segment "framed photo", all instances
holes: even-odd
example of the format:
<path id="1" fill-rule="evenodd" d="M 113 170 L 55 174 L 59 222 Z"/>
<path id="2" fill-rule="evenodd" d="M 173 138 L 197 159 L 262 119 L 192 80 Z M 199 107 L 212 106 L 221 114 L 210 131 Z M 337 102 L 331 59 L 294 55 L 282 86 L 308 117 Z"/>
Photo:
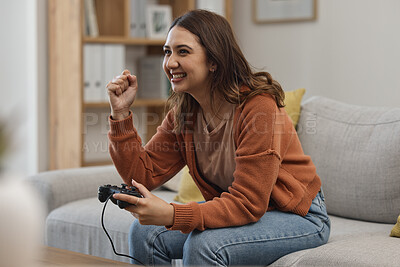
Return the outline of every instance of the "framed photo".
<path id="1" fill-rule="evenodd" d="M 151 39 L 165 39 L 167 35 L 170 26 L 172 22 L 172 11 L 171 6 L 167 5 L 150 5 L 147 7 L 146 22 L 146 29 L 147 37 Z"/>
<path id="2" fill-rule="evenodd" d="M 259 23 L 272 23 L 287 22 L 310 21 L 315 20 L 317 16 L 317 0 L 253 0 L 253 18 L 254 22 Z"/>

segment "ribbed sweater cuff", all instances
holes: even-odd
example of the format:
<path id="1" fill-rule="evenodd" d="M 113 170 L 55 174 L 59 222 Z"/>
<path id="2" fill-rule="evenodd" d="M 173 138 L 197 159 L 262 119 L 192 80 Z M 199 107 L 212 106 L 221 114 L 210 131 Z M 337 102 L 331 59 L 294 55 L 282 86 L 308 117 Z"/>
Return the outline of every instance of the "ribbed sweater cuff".
<path id="1" fill-rule="evenodd" d="M 174 219 L 174 223 L 171 227 L 167 227 L 168 230 L 179 230 L 184 233 L 188 233 L 192 231 L 193 217 L 193 210 L 191 205 L 185 205 L 172 203 L 170 204 L 174 206 L 175 212 Z"/>
<path id="2" fill-rule="evenodd" d="M 129 134 L 135 133 L 135 131 L 133 125 L 133 119 L 132 112 L 130 112 L 129 116 L 126 118 L 122 120 L 113 120 L 110 115 L 110 118 L 109 116 L 110 131 L 110 135 L 115 137 L 128 135 Z"/>
<path id="3" fill-rule="evenodd" d="M 313 199 L 315 198 L 321 188 L 321 184 L 320 179 L 315 178 L 308 186 L 308 188 L 306 192 L 307 196 L 303 197 L 303 198 L 298 205 L 291 210 L 292 212 L 300 215 L 303 216 L 307 215 Z"/>

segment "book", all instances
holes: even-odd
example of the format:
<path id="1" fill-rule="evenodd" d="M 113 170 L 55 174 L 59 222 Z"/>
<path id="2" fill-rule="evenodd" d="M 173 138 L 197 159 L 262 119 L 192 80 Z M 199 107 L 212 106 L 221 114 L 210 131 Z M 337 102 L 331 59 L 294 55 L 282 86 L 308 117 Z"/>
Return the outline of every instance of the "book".
<path id="1" fill-rule="evenodd" d="M 84 65 L 84 103 L 108 102 L 108 96 L 106 88 L 107 83 L 117 76 L 121 74 L 125 67 L 125 46 L 117 44 L 85 44 L 83 53 Z"/>
<path id="2" fill-rule="evenodd" d="M 88 36 L 92 37 L 96 37 L 99 35 L 99 31 L 95 6 L 94 0 L 84 0 L 84 4 L 85 24 L 85 34 Z"/>
<path id="3" fill-rule="evenodd" d="M 104 99 L 103 95 L 104 95 L 103 91 L 105 91 L 105 86 L 103 78 L 103 65 L 104 67 L 103 58 L 104 58 L 103 45 L 99 44 L 84 44 L 83 54 L 84 86 L 84 102 L 89 103 L 96 102 L 100 102 Z"/>
<path id="4" fill-rule="evenodd" d="M 131 14 L 130 21 L 130 33 L 131 37 L 140 38 L 145 38 L 146 36 L 146 0 L 131 0 L 130 5 Z"/>
<path id="5" fill-rule="evenodd" d="M 125 68 L 125 46 L 118 44 L 105 44 L 103 50 L 103 59 L 104 57 L 103 64 L 104 64 L 103 69 L 103 79 L 105 85 L 115 77 L 121 74 Z M 102 101 L 108 102 L 108 94 L 106 89 L 104 88 L 102 96 Z"/>

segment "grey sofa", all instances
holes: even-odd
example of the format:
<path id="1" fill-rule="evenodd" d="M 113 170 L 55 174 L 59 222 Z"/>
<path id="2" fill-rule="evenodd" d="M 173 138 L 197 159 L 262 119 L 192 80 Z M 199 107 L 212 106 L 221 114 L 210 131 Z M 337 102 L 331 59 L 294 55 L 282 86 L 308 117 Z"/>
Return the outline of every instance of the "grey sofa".
<path id="1" fill-rule="evenodd" d="M 364 107 L 351 105 L 321 97 L 313 97 L 302 104 L 302 108 L 297 130 L 305 153 L 312 157 L 322 181 L 328 210 L 332 223 L 331 236 L 327 244 L 317 248 L 301 251 L 284 256 L 275 262 L 272 266 L 400 266 L 400 238 L 388 237 L 400 212 L 400 108 Z M 104 166 L 45 172 L 28 178 L 40 192 L 47 206 L 48 214 L 45 229 L 46 234 L 45 241 L 47 245 L 122 261 L 129 260 L 114 255 L 110 244 L 101 227 L 100 220 L 103 205 L 97 199 L 97 187 L 102 184 L 120 184 L 121 180 L 113 166 Z M 105 224 L 119 253 L 128 253 L 128 234 L 129 228 L 134 219 L 129 213 L 121 210 L 116 205 L 108 204 L 105 214 Z M 158 188 L 154 193 L 168 201 L 172 201 L 176 192 Z"/>

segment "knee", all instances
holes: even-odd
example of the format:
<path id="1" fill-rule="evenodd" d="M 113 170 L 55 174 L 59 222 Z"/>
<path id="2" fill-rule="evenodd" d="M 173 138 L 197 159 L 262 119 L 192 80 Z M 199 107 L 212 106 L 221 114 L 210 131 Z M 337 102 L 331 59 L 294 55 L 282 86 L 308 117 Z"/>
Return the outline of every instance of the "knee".
<path id="1" fill-rule="evenodd" d="M 131 256 L 139 260 L 146 265 L 155 265 L 151 261 L 154 250 L 157 245 L 158 239 L 155 237 L 159 236 L 160 232 L 167 231 L 164 227 L 160 227 L 151 225 L 140 225 L 139 220 L 135 220 L 131 225 L 129 233 L 129 251 Z M 131 261 L 131 263 L 138 264 L 137 262 Z"/>
<path id="2" fill-rule="evenodd" d="M 129 233 L 129 246 L 132 248 L 136 246 L 142 246 L 144 242 L 145 243 L 149 243 L 154 242 L 156 236 L 158 236 L 160 232 L 165 231 L 167 231 L 162 227 L 161 227 L 150 225 L 140 225 L 139 220 L 135 220 L 131 225 Z"/>
<path id="3" fill-rule="evenodd" d="M 144 231 L 142 225 L 141 226 L 137 219 L 131 225 L 130 227 L 128 240 L 129 244 L 129 251 L 130 255 L 136 257 L 138 253 L 137 252 L 141 250 L 141 249 L 137 247 L 142 243 L 137 241 L 145 239 L 146 231 Z"/>
<path id="4" fill-rule="evenodd" d="M 183 252 L 183 259 L 184 265 L 221 265 L 226 266 L 226 260 L 221 250 L 219 249 L 217 244 L 211 240 L 208 239 L 205 235 L 206 232 L 197 232 L 195 231 L 190 234 L 186 241 L 184 245 Z"/>
<path id="5" fill-rule="evenodd" d="M 138 243 L 137 240 L 143 240 L 145 237 L 147 231 L 144 230 L 142 225 L 140 224 L 138 220 L 136 220 L 131 224 L 129 232 L 129 247 L 131 247 L 135 244 Z"/>

